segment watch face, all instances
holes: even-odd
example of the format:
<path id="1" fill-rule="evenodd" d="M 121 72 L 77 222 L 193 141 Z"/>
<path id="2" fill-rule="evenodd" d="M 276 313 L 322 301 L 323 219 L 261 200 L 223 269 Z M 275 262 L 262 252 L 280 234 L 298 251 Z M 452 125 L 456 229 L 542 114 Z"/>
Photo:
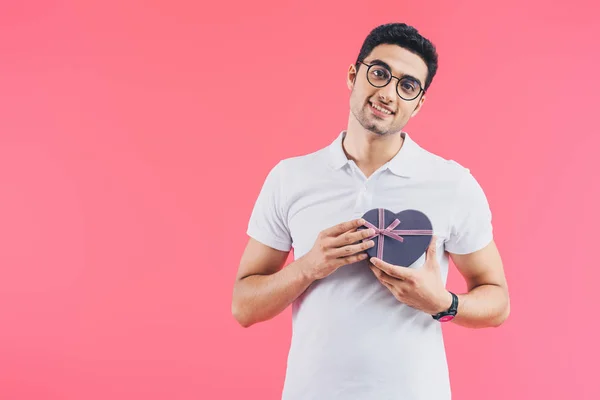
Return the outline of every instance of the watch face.
<path id="1" fill-rule="evenodd" d="M 442 316 L 444 317 L 439 318 L 439 321 L 444 322 L 450 321 L 455 317 L 452 315 L 445 315 L 447 316 Z"/>

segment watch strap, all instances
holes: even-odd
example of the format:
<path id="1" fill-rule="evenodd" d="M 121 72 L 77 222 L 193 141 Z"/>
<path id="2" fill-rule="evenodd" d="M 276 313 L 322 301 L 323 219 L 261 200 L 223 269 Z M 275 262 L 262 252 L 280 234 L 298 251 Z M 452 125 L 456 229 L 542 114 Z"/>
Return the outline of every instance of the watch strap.
<path id="1" fill-rule="evenodd" d="M 458 304 L 458 296 L 452 292 L 448 291 L 452 296 L 452 303 L 450 307 L 448 309 L 437 314 L 432 315 L 433 319 L 439 320 L 444 317 L 451 316 L 449 317 L 453 317 L 457 314 Z"/>

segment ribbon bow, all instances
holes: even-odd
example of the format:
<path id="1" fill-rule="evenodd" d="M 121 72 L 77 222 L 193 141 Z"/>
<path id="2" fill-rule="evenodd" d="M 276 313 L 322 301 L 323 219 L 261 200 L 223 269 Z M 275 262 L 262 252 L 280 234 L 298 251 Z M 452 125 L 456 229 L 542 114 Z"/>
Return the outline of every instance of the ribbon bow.
<path id="1" fill-rule="evenodd" d="M 378 211 L 378 226 L 376 226 L 367 221 L 366 220 L 364 225 L 368 228 L 373 229 L 376 233 L 365 239 L 363 241 L 369 240 L 378 236 L 377 258 L 382 259 L 384 247 L 384 236 L 387 236 L 401 242 L 405 241 L 401 235 L 433 235 L 433 230 L 395 230 L 393 229 L 402 222 L 396 218 L 388 227 L 384 227 L 384 209 L 380 208 Z"/>

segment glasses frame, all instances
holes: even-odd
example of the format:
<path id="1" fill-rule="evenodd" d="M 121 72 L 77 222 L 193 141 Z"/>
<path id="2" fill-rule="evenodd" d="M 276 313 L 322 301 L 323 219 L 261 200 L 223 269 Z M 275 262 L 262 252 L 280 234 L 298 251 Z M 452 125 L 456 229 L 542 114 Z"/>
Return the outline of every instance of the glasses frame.
<path id="1" fill-rule="evenodd" d="M 407 99 L 400 94 L 399 87 L 400 82 L 404 77 L 400 78 L 393 75 L 389 69 L 382 65 L 377 63 L 373 64 L 368 64 L 360 60 L 359 63 L 364 65 L 367 67 L 366 76 L 368 83 L 374 87 L 379 88 L 385 87 L 391 82 L 393 78 L 397 79 L 396 90 L 399 97 L 406 101 L 411 101 L 417 99 L 421 94 L 425 94 L 426 91 L 424 89 L 418 81 L 417 82 L 419 85 L 420 90 L 415 97 Z M 388 70 L 390 74 L 389 80 L 384 84 L 380 86 L 375 85 L 370 81 L 369 77 L 369 73 L 370 69 L 375 66 L 381 67 Z"/>

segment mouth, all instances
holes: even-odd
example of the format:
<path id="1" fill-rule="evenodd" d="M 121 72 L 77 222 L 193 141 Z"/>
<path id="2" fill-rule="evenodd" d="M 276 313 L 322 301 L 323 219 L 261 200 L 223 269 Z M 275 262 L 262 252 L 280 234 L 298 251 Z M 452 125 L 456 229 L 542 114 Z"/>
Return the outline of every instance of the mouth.
<path id="1" fill-rule="evenodd" d="M 394 112 L 389 109 L 384 107 L 380 105 L 375 104 L 369 101 L 370 108 L 373 113 L 378 116 L 382 117 L 388 117 L 394 115 Z"/>

